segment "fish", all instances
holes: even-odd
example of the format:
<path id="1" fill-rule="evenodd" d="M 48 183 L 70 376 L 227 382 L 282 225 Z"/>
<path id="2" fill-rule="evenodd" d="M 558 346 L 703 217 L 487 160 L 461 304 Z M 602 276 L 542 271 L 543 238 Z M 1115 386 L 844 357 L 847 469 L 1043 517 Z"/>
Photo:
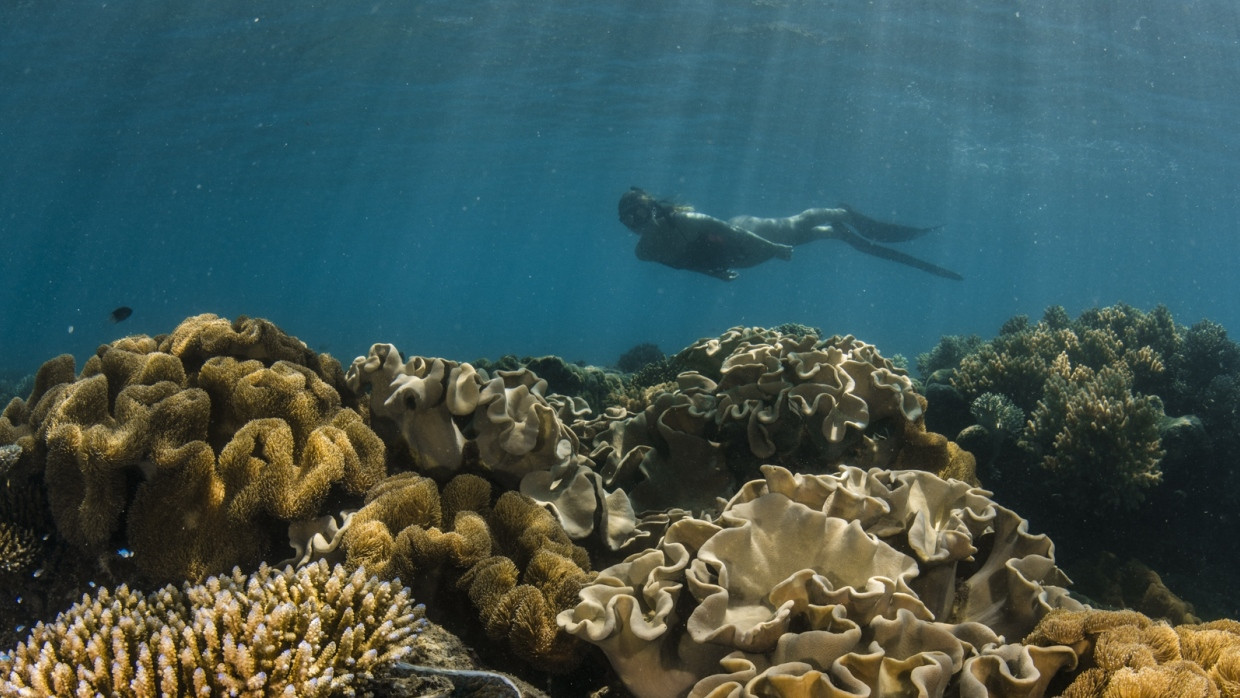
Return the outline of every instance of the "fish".
<path id="1" fill-rule="evenodd" d="M 111 311 L 108 319 L 113 323 L 119 323 L 125 320 L 131 316 L 133 312 L 133 309 L 127 306 L 120 306 Z"/>

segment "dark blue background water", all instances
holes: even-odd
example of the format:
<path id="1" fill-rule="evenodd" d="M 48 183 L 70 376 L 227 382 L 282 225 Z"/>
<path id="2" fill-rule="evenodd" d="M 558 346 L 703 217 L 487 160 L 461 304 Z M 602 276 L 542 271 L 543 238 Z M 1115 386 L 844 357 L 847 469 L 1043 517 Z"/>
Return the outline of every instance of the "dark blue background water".
<path id="1" fill-rule="evenodd" d="M 886 354 L 924 352 L 943 334 L 994 334 L 1005 318 L 1062 303 L 1069 311 L 1122 301 L 1146 308 L 1164 302 L 1184 324 L 1209 317 L 1240 333 L 1236 275 L 1240 139 L 1235 130 L 1240 82 L 1239 6 L 1228 2 L 631 2 L 212 2 L 208 3 L 6 2 L 0 10 L 0 309 L 0 365 L 28 370 L 61 351 L 83 356 L 122 333 L 164 333 L 195 312 L 261 315 L 346 362 L 376 341 L 393 341 L 408 353 L 458 358 L 549 353 L 606 365 L 636 342 L 653 341 L 669 352 L 731 326 L 802 322 L 876 342 Z M 942 280 L 826 242 L 799 248 L 792 262 L 773 261 L 728 283 L 635 260 L 635 237 L 616 221 L 615 200 L 633 184 L 717 215 L 783 215 L 844 200 L 875 216 L 947 227 L 902 249 L 964 273 L 964 283 Z M 123 326 L 107 324 L 108 311 L 123 304 L 136 310 Z"/>

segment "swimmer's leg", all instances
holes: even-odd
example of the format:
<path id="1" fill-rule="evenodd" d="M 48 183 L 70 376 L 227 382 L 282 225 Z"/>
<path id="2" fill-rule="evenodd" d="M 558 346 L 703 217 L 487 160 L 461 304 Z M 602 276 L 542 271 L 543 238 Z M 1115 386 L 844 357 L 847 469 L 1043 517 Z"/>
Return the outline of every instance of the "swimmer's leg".
<path id="1" fill-rule="evenodd" d="M 898 251 L 870 242 L 851 232 L 841 227 L 822 231 L 824 239 L 839 239 L 861 252 L 919 269 L 940 277 L 955 280 L 963 280 L 962 276 L 952 271 Z"/>
<path id="2" fill-rule="evenodd" d="M 881 242 L 904 242 L 918 237 L 943 226 L 923 227 L 916 227 L 879 221 L 860 214 L 845 204 L 841 204 L 841 210 L 845 214 L 842 220 L 864 237 L 870 240 Z"/>

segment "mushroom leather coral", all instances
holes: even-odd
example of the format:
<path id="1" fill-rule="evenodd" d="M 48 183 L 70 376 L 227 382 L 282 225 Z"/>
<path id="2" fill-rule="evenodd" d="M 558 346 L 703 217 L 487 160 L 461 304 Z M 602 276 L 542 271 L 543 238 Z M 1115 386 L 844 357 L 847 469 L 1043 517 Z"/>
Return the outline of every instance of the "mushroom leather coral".
<path id="1" fill-rule="evenodd" d="M 62 537 L 91 553 L 105 553 L 110 546 L 130 548 L 140 572 L 157 580 L 196 580 L 239 563 L 255 564 L 279 529 L 265 530 L 269 522 L 315 516 L 332 487 L 360 494 L 384 475 L 384 445 L 322 377 L 334 380 L 329 360 L 317 356 L 267 321 L 243 319 L 233 324 L 211 315 L 189 318 L 168 337 L 128 337 L 100 347 L 75 379 L 59 359 L 40 375 L 55 375 L 67 382 L 36 387 L 38 401 L 28 413 L 32 458 L 43 462 L 51 510 Z M 213 349 L 236 352 L 247 358 L 225 355 L 205 358 L 203 352 Z M 297 356 L 305 365 L 270 356 Z"/>
<path id="2" fill-rule="evenodd" d="M 763 466 L 764 479 L 747 482 L 714 521 L 688 518 L 672 522 L 656 548 L 638 553 L 603 571 L 581 591 L 577 606 L 561 613 L 557 621 L 569 632 L 601 647 L 627 686 L 638 696 L 703 695 L 767 695 L 763 686 L 801 684 L 814 690 L 786 695 L 832 695 L 843 690 L 938 695 L 951 677 L 964 671 L 979 683 L 1043 686 L 1059 668 L 1076 661 L 1070 649 L 1027 650 L 1004 641 L 1024 636 L 1050 608 L 1079 608 L 1058 585 L 1068 581 L 1054 565 L 1050 540 L 1026 533 L 1024 521 L 966 484 L 915 471 L 893 472 L 845 467 L 836 475 L 796 475 L 778 466 Z"/>

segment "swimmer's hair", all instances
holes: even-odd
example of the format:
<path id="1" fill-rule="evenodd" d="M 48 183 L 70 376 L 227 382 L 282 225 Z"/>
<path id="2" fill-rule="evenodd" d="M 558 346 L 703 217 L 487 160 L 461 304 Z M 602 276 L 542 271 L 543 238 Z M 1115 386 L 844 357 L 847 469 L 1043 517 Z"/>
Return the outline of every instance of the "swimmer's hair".
<path id="1" fill-rule="evenodd" d="M 679 204 L 665 199 L 656 199 L 641 188 L 633 186 L 621 198 L 619 204 L 619 216 L 622 221 L 633 220 L 636 213 L 642 209 L 649 209 L 656 220 L 668 220 L 675 212 L 685 212 L 694 210 L 691 206 Z"/>

